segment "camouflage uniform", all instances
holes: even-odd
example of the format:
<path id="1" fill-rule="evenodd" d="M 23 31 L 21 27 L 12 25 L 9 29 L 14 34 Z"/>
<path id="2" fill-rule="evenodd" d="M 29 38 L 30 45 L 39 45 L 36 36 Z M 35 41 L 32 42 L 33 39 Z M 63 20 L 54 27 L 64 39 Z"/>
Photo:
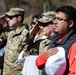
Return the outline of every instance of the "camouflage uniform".
<path id="1" fill-rule="evenodd" d="M 40 23 L 46 24 L 45 25 L 54 20 L 55 16 L 55 12 L 54 11 L 50 11 L 48 12 L 42 13 L 41 15 L 42 17 L 37 21 Z M 50 42 L 51 44 L 54 38 L 51 38 L 52 36 L 49 37 L 48 35 L 48 38 L 45 39 L 40 42 L 39 49 L 39 55 L 40 55 L 46 51 L 50 44 Z M 42 70 L 39 70 L 39 75 L 43 74 L 42 73 Z"/>
<path id="2" fill-rule="evenodd" d="M 22 44 L 26 39 L 26 35 L 28 34 L 28 30 L 26 29 L 25 25 L 23 25 L 18 29 L 17 33 L 13 28 L 10 32 L 9 31 L 7 37 L 7 41 L 5 53 L 4 62 L 4 75 L 21 75 L 22 65 L 22 64 L 17 61 L 19 53 L 22 52 L 20 51 L 24 49 L 23 48 Z M 14 15 L 21 15 L 21 12 L 24 10 L 16 8 L 11 8 L 13 9 L 9 9 L 11 10 L 5 14 L 10 16 Z"/>
<path id="3" fill-rule="evenodd" d="M 45 39 L 41 39 L 37 41 L 34 43 L 33 42 L 33 38 L 31 41 L 29 38 L 29 42 L 30 42 L 28 47 L 26 49 L 26 45 L 25 45 L 27 41 L 27 39 L 24 43 L 24 46 L 25 54 L 34 55 L 42 54 L 45 50 L 46 51 L 50 43 L 52 42 L 51 39 L 47 38 Z M 44 22 L 48 21 L 48 22 L 52 20 L 52 19 L 53 18 L 49 19 L 46 17 L 45 16 L 43 20 L 41 17 L 38 21 L 42 22 L 44 19 Z M 41 71 L 39 71 L 39 75 L 41 75 Z M 46 21 L 46 19 L 47 19 L 47 20 Z M 26 62 L 26 61 L 25 60 L 25 62 Z"/>
<path id="4" fill-rule="evenodd" d="M 49 46 L 50 43 L 52 42 L 51 39 L 45 38 L 47 39 L 45 39 L 42 41 L 41 41 L 39 49 L 39 55 L 40 55 L 46 51 Z"/>
<path id="5" fill-rule="evenodd" d="M 19 73 L 21 73 L 21 68 L 22 69 L 20 64 L 17 62 L 18 56 L 22 49 L 23 49 L 22 46 L 22 41 L 23 43 L 25 36 L 26 38 L 26 34 L 29 32 L 25 29 L 25 26 L 23 26 L 19 29 L 21 30 L 18 30 L 17 34 L 15 31 L 16 30 L 13 30 L 9 32 L 9 36 L 7 38 L 7 43 L 5 53 L 4 65 L 4 69 L 5 75 L 19 75 Z M 10 70 L 11 70 L 11 71 L 10 72 Z M 20 71 L 20 72 L 19 72 L 19 71 Z"/>

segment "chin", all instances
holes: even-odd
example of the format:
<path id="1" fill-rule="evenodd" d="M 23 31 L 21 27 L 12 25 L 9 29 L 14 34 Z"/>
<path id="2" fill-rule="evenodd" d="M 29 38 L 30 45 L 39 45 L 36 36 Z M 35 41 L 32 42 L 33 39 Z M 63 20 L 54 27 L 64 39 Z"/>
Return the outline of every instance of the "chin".
<path id="1" fill-rule="evenodd" d="M 58 31 L 54 30 L 55 33 L 58 33 Z"/>

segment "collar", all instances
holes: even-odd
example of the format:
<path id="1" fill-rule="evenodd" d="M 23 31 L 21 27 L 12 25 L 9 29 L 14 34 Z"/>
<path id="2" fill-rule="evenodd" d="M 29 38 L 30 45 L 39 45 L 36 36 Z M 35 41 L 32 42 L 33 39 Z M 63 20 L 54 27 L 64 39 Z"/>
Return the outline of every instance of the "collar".
<path id="1" fill-rule="evenodd" d="M 26 27 L 22 25 L 21 27 L 17 29 L 17 33 L 15 30 L 15 34 L 20 34 L 25 28 Z"/>

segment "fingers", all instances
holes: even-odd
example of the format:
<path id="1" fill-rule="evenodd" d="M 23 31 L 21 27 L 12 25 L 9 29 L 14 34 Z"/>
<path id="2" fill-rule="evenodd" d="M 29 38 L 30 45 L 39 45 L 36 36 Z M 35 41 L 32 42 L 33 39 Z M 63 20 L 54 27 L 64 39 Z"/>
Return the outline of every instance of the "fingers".
<path id="1" fill-rule="evenodd" d="M 0 18 L 0 24 L 3 24 L 5 21 L 6 16 L 5 15 L 1 15 Z"/>
<path id="2" fill-rule="evenodd" d="M 36 34 L 39 30 L 39 25 L 37 24 L 35 24 L 30 31 L 31 36 L 32 35 Z"/>
<path id="3" fill-rule="evenodd" d="M 0 20 L 4 20 L 6 16 L 5 15 L 1 15 L 0 18 Z"/>
<path id="4" fill-rule="evenodd" d="M 46 56 L 47 59 L 51 56 L 57 53 L 58 51 L 58 49 L 56 48 L 52 48 L 48 50 L 47 49 Z"/>
<path id="5" fill-rule="evenodd" d="M 23 57 L 30 55 L 24 52 L 23 55 Z"/>

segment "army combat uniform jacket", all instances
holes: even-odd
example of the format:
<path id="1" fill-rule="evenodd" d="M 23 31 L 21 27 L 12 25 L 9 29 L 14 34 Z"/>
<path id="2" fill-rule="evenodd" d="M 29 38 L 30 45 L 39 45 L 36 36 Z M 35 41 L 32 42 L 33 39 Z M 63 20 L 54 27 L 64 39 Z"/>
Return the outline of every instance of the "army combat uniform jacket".
<path id="1" fill-rule="evenodd" d="M 8 34 L 6 47 L 5 52 L 4 65 L 4 75 L 21 75 L 21 69 L 22 69 L 20 64 L 17 62 L 18 56 L 21 51 L 22 49 L 23 51 L 22 43 L 25 39 L 26 41 L 26 35 L 28 34 L 28 30 L 24 27 L 26 26 L 21 26 L 23 27 L 19 28 L 18 32 L 15 32 L 15 30 L 10 31 Z"/>

